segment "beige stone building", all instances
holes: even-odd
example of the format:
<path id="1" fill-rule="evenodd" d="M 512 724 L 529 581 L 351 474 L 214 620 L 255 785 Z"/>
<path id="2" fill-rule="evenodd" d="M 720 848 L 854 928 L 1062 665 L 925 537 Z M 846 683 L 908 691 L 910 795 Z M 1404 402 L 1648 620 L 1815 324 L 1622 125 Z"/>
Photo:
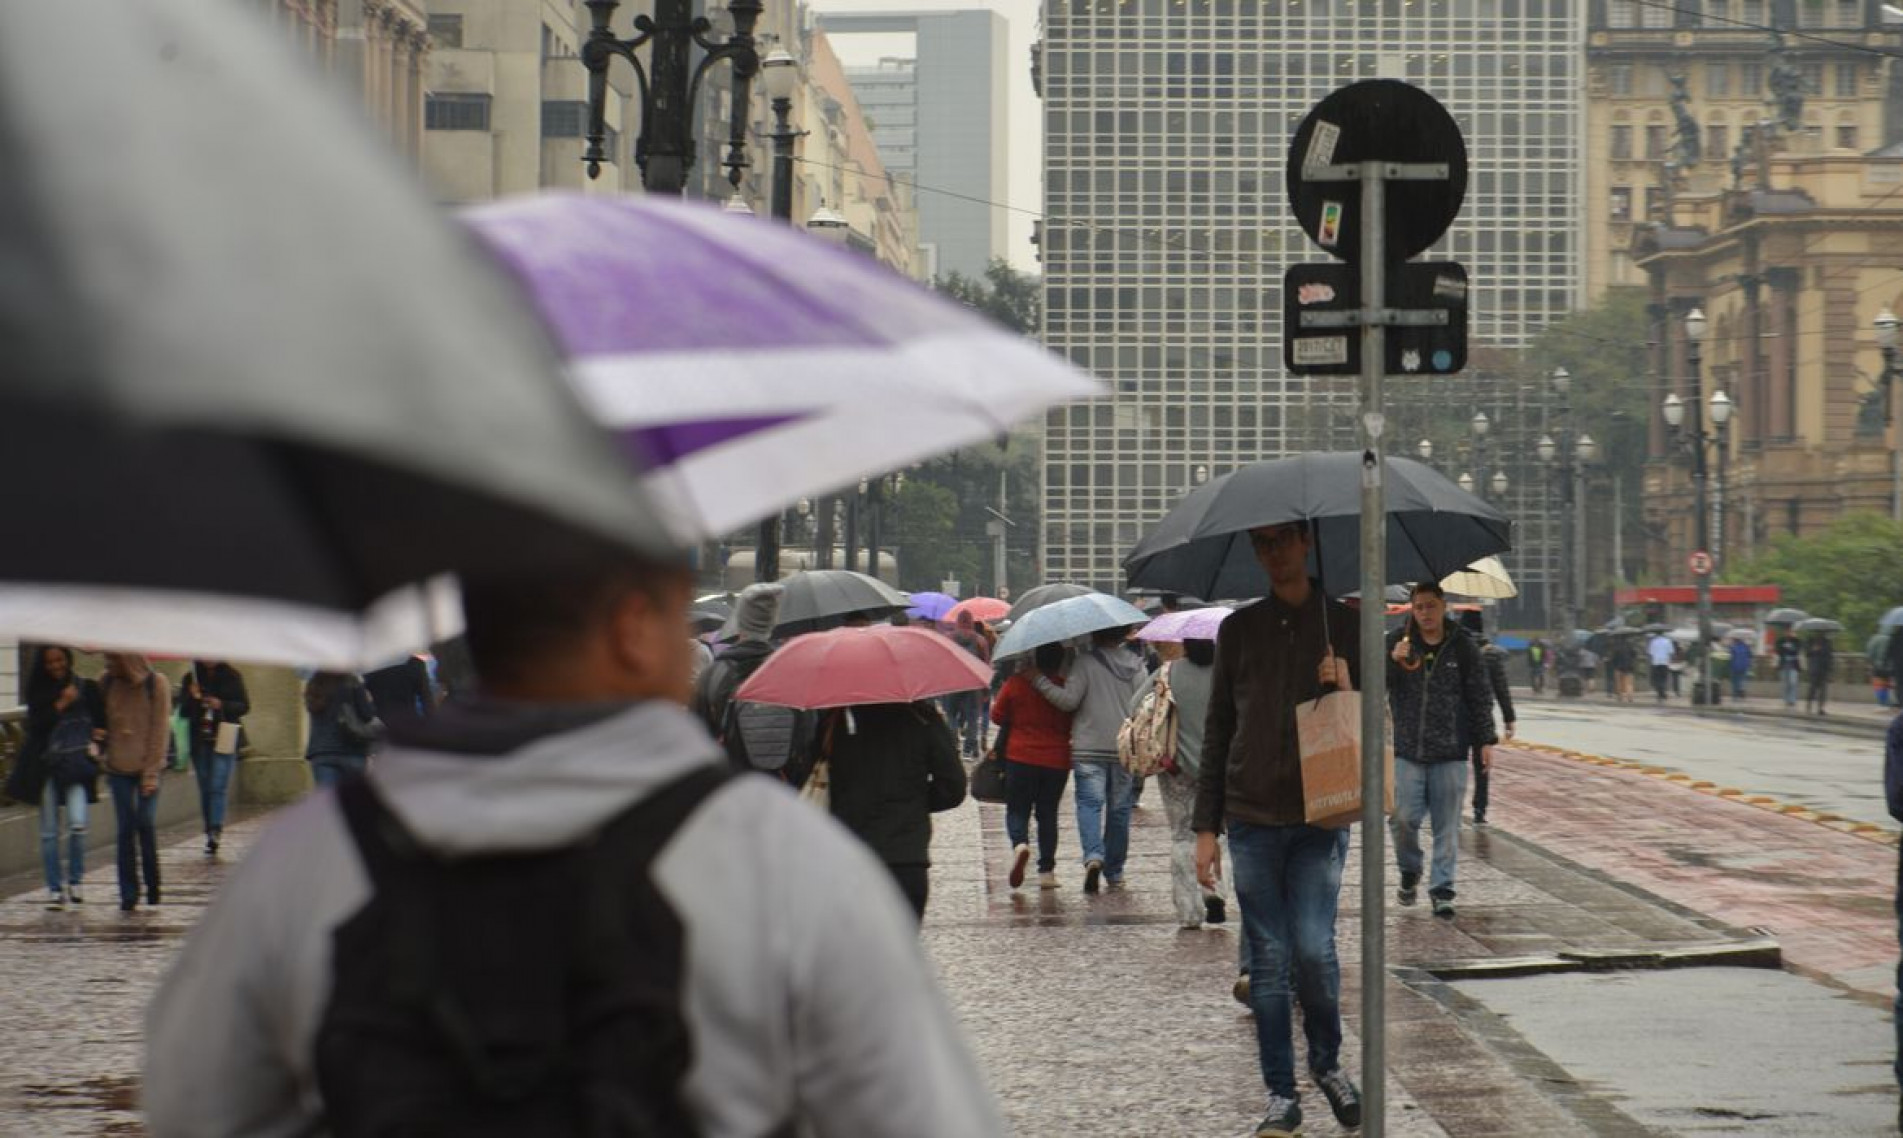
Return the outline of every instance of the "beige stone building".
<path id="1" fill-rule="evenodd" d="M 1588 8 L 1586 186 L 1586 299 L 1590 302 L 1610 287 L 1645 283 L 1631 257 L 1632 242 L 1643 226 L 1666 219 L 1668 201 L 1677 193 L 1718 191 L 1737 182 L 1733 159 L 1751 159 L 1759 146 L 1813 153 L 1864 153 L 1886 145 L 1886 112 L 1899 76 L 1892 54 L 1903 48 L 1903 27 L 1884 21 L 1879 0 L 1709 0 L 1702 4 L 1665 5 L 1642 0 L 1590 0 Z M 1768 27 L 1792 29 L 1781 54 Z M 1785 92 L 1797 95 L 1799 105 L 1788 105 L 1779 98 Z M 1789 113 L 1797 122 L 1767 128 Z"/>
<path id="2" fill-rule="evenodd" d="M 1637 237 L 1630 255 L 1651 289 L 1655 375 L 1666 377 L 1661 388 L 1707 407 L 1714 392 L 1724 391 L 1735 409 L 1724 438 L 1723 478 L 1713 455 L 1708 542 L 1697 542 L 1689 459 L 1675 449 L 1659 414 L 1651 416 L 1651 459 L 1645 477 L 1646 567 L 1661 580 L 1687 580 L 1686 556 L 1702 544 L 1721 560 L 1749 555 L 1776 534 L 1812 534 L 1852 511 L 1892 512 L 1898 424 L 1885 425 L 1881 380 L 1884 364 L 1872 324 L 1880 312 L 1903 308 L 1903 154 L 1862 155 L 1834 150 L 1819 154 L 1780 154 L 1745 172 L 1745 182 L 1769 187 L 1678 195 L 1666 223 Z M 1693 375 L 1684 317 L 1698 307 L 1708 320 L 1698 375 Z"/>
<path id="3" fill-rule="evenodd" d="M 640 187 L 632 159 L 632 137 L 625 124 L 639 121 L 629 104 L 635 78 L 631 68 L 618 61 L 609 70 L 607 162 L 597 180 L 588 179 L 582 162 L 587 124 L 587 76 L 577 52 L 587 33 L 587 11 L 567 0 L 430 0 L 429 31 L 433 46 L 429 59 L 424 168 L 431 190 L 446 203 L 469 203 L 556 187 L 613 193 Z M 619 33 L 631 34 L 625 7 Z"/>
<path id="4" fill-rule="evenodd" d="M 424 0 L 254 0 L 254 5 L 282 30 L 289 41 L 356 93 L 370 118 L 404 155 L 421 161 L 426 61 L 430 46 Z"/>

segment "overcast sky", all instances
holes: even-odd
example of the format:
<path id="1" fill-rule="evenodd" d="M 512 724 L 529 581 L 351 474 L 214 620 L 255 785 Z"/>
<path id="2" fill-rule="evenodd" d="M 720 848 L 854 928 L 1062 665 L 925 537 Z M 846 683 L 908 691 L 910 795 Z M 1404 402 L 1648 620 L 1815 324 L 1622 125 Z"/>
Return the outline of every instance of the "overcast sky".
<path id="1" fill-rule="evenodd" d="M 820 12 L 895 11 L 935 11 L 989 8 L 1003 15 L 1008 24 L 1006 57 L 1009 106 L 1009 206 L 1018 207 L 1007 212 L 1007 259 L 1021 271 L 1038 272 L 1031 240 L 1033 212 L 1042 209 L 1039 177 L 1042 110 L 1030 83 L 1030 51 L 1036 35 L 1038 0 L 992 0 L 988 3 L 932 2 L 925 0 L 816 0 L 813 7 Z M 874 64 L 883 56 L 911 56 L 911 37 L 900 35 L 838 35 L 831 37 L 835 51 L 845 65 Z"/>

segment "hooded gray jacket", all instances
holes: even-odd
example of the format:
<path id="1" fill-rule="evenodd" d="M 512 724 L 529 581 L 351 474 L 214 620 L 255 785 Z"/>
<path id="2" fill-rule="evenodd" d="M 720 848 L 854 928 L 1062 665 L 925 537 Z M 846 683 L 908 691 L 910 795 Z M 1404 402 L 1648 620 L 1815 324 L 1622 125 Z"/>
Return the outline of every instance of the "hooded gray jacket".
<path id="1" fill-rule="evenodd" d="M 995 1135 L 1003 1124 L 918 947 L 915 922 L 887 873 L 847 831 L 772 780 L 742 776 L 706 800 L 658 856 L 654 875 L 685 926 L 688 983 L 682 1001 L 695 1052 L 683 1093 L 708 1138 L 754 1138 L 797 1116 L 819 1135 Z M 368 883 L 333 796 L 320 792 L 277 816 L 195 929 L 148 1011 L 143 1105 L 152 1135 L 288 1136 L 310 1133 L 321 1121 L 311 1049 L 329 998 L 332 932 L 367 901 Z M 383 753 L 372 776 L 394 810 L 421 841 L 448 854 L 545 849 L 576 841 L 690 767 L 723 761 L 720 750 L 685 709 L 649 702 L 549 734 L 515 729 L 527 742 L 487 756 L 397 747 Z"/>
<path id="2" fill-rule="evenodd" d="M 1041 673 L 1033 674 L 1032 684 L 1056 708 L 1074 713 L 1071 728 L 1072 760 L 1115 761 L 1118 753 L 1118 737 L 1134 693 L 1148 681 L 1140 661 L 1126 651 L 1093 648 L 1077 656 L 1063 684 L 1056 684 Z"/>

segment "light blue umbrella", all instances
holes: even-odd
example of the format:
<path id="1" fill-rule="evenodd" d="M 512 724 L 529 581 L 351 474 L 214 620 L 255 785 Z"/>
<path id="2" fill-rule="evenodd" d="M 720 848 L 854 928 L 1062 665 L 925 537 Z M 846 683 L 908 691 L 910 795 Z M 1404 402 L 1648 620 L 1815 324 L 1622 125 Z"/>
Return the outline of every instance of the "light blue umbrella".
<path id="1" fill-rule="evenodd" d="M 1101 593 L 1088 593 L 1037 608 L 1022 616 L 1002 637 L 994 652 L 994 659 L 1023 654 L 1043 645 L 1068 641 L 1104 630 L 1146 624 L 1150 618 L 1140 609 L 1124 600 Z"/>
<path id="2" fill-rule="evenodd" d="M 1886 612 L 1879 622 L 1879 629 L 1892 629 L 1903 626 L 1903 606 L 1898 606 Z"/>

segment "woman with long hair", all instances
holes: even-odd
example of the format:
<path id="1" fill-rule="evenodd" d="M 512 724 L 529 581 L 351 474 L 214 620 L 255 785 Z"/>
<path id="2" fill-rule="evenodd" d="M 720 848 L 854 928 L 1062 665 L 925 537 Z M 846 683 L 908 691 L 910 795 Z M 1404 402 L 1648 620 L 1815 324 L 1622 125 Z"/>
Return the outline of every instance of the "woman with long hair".
<path id="1" fill-rule="evenodd" d="M 318 671 L 306 684 L 304 702 L 310 720 L 306 753 L 315 785 L 321 789 L 364 773 L 380 725 L 372 699 L 362 681 L 354 674 Z"/>
<path id="2" fill-rule="evenodd" d="M 190 726 L 190 758 L 197 780 L 207 856 L 215 856 L 220 848 L 228 798 L 228 790 L 241 742 L 241 722 L 249 709 L 248 693 L 241 673 L 225 661 L 195 661 L 180 685 L 179 712 Z"/>
<path id="3" fill-rule="evenodd" d="M 81 903 L 89 806 L 98 802 L 98 746 L 105 736 L 105 704 L 98 683 L 75 675 L 71 650 L 52 644 L 39 649 L 26 691 L 27 736 L 19 761 L 18 779 L 8 785 L 9 795 L 39 804 L 41 849 L 49 909 Z M 65 816 L 66 864 L 61 867 L 61 810 Z"/>
<path id="4" fill-rule="evenodd" d="M 1040 674 L 1062 686 L 1065 649 L 1052 643 L 1036 649 L 1032 659 L 1020 663 L 1020 670 L 1006 680 L 991 704 L 990 719 L 999 725 L 996 746 L 1004 763 L 1006 794 L 1006 831 L 1012 850 L 1007 878 L 1012 889 L 1022 886 L 1031 854 L 1029 832 L 1031 817 L 1036 814 L 1038 835 L 1037 868 L 1041 890 L 1059 887 L 1055 872 L 1059 806 L 1071 772 L 1071 727 L 1073 714 L 1051 704 L 1033 687 L 1031 677 Z"/>

